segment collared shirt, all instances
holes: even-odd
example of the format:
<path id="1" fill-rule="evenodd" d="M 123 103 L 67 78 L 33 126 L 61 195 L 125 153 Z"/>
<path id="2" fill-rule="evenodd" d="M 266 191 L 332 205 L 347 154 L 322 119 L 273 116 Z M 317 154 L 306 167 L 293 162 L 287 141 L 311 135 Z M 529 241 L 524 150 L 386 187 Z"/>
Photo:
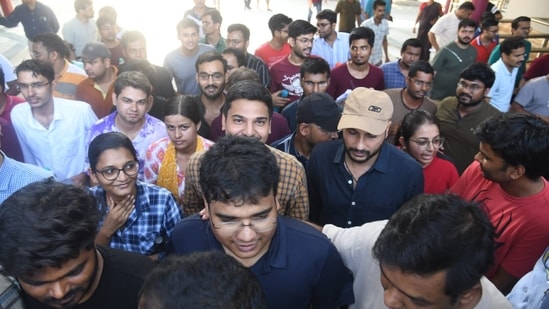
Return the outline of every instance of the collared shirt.
<path id="1" fill-rule="evenodd" d="M 306 170 L 309 159 L 299 153 L 295 147 L 295 144 L 294 144 L 296 132 L 294 131 L 293 133 L 271 144 L 271 146 L 279 150 L 292 155 L 297 158 L 299 162 L 302 163 L 303 166 Z"/>
<path id="2" fill-rule="evenodd" d="M 17 134 L 26 163 L 37 165 L 52 171 L 59 180 L 65 180 L 84 171 L 86 167 L 85 158 L 87 158 L 86 145 L 86 132 L 98 120 L 88 103 L 53 97 L 54 110 L 53 119 L 48 128 L 46 128 L 34 118 L 29 103 L 17 104 L 11 112 L 12 123 Z"/>
<path id="3" fill-rule="evenodd" d="M 531 42 L 527 40 L 523 40 L 525 47 L 524 61 L 523 61 L 516 78 L 515 85 L 515 87 L 518 87 L 519 83 L 522 78 L 522 77 L 526 70 L 526 64 L 528 61 L 531 52 L 532 46 Z M 498 44 L 492 51 L 488 60 L 488 64 L 491 65 L 498 61 L 501 57 L 500 44 Z"/>
<path id="4" fill-rule="evenodd" d="M 21 288 L 18 283 L 14 278 L 4 275 L 0 273 L 0 308 L 5 309 L 23 309 L 24 307 L 23 301 L 21 295 Z"/>
<path id="5" fill-rule="evenodd" d="M 27 185 L 33 182 L 41 180 L 46 178 L 53 177 L 53 173 L 40 167 L 29 164 L 19 162 L 8 157 L 0 150 L 0 156 L 3 157 L 3 161 L 0 165 L 0 203 L 1 203 L 18 190 Z"/>
<path id="6" fill-rule="evenodd" d="M 261 83 L 267 87 L 269 86 L 270 82 L 270 76 L 268 68 L 266 64 L 259 58 L 253 55 L 248 53 L 247 56 L 246 63 L 247 61 L 246 67 L 253 70 L 259 75 Z"/>
<path id="7" fill-rule="evenodd" d="M 163 122 L 145 113 L 145 119 L 144 124 L 139 133 L 132 141 L 132 143 L 137 152 L 139 164 L 139 179 L 144 180 L 144 161 L 146 157 L 146 152 L 149 146 L 155 141 L 167 136 L 165 125 Z M 116 111 L 101 119 L 90 128 L 87 140 L 87 148 L 93 139 L 102 133 L 113 132 L 121 132 L 116 126 L 115 120 L 117 115 Z M 89 165 L 89 159 L 86 154 L 85 159 L 87 164 Z"/>
<path id="8" fill-rule="evenodd" d="M 310 220 L 322 224 L 332 224 L 342 227 L 349 227 L 361 225 L 366 222 L 387 219 L 402 206 L 402 204 L 423 191 L 424 186 L 422 168 L 413 158 L 404 152 L 385 142 L 381 147 L 377 160 L 367 172 L 359 177 L 355 188 L 353 188 L 353 177 L 347 170 L 345 166 L 345 148 L 342 140 L 323 142 L 315 146 L 310 157 L 307 172 L 311 210 Z"/>
<path id="9" fill-rule="evenodd" d="M 75 99 L 87 102 L 87 103 L 91 104 L 88 100 L 88 98 L 76 98 L 77 86 L 84 80 L 88 78 L 84 70 L 66 60 L 65 61 L 65 65 L 59 76 L 56 80 L 56 84 L 53 93 L 54 96 L 57 97 L 74 100 Z M 112 101 L 110 106 L 112 109 Z"/>
<path id="10" fill-rule="evenodd" d="M 509 110 L 514 89 L 516 77 L 520 68 L 514 67 L 510 72 L 501 58 L 497 62 L 490 66 L 495 74 L 495 81 L 489 92 L 487 96 L 490 97 L 490 104 L 502 112 L 506 112 Z"/>
<path id="11" fill-rule="evenodd" d="M 220 36 L 219 40 L 218 41 L 215 45 L 211 44 L 207 41 L 207 36 L 199 40 L 199 43 L 207 44 L 215 47 L 215 51 L 216 49 L 217 53 L 221 53 L 223 51 L 227 48 L 226 43 L 224 38 Z"/>
<path id="12" fill-rule="evenodd" d="M 479 34 L 470 44 L 472 46 L 477 50 L 477 55 L 476 62 L 478 62 L 487 63 L 491 53 L 498 43 L 497 44 L 497 39 L 496 41 L 492 41 L 486 46 L 482 44 L 481 37 Z"/>
<path id="13" fill-rule="evenodd" d="M 112 70 L 113 79 L 109 87 L 105 93 L 94 80 L 94 79 L 87 77 L 77 85 L 76 90 L 75 96 L 77 100 L 81 100 L 86 102 L 91 105 L 94 112 L 98 118 L 102 118 L 108 115 L 112 112 L 113 106 L 112 95 L 114 91 L 114 82 L 116 77 L 118 73 L 118 69 L 114 66 L 112 66 L 108 69 Z"/>
<path id="14" fill-rule="evenodd" d="M 399 60 L 388 62 L 381 65 L 380 68 L 383 72 L 384 77 L 385 89 L 400 88 L 406 88 L 406 81 L 405 83 L 406 76 L 403 75 L 401 70 L 399 64 L 401 60 Z"/>
<path id="15" fill-rule="evenodd" d="M 389 26 L 388 21 L 384 18 L 382 18 L 380 23 L 376 24 L 374 17 L 371 17 L 365 21 L 359 26 L 363 27 L 367 27 L 373 30 L 374 34 L 375 34 L 374 39 L 374 44 L 372 47 L 372 51 L 371 55 L 369 59 L 369 63 L 374 65 L 378 65 L 382 63 L 384 58 L 383 57 L 383 42 L 386 37 L 389 33 Z"/>
<path id="16" fill-rule="evenodd" d="M 337 36 L 332 46 L 323 38 L 317 37 L 315 38 L 311 54 L 321 57 L 329 63 L 331 70 L 338 65 L 346 63 L 349 58 L 349 33 L 341 32 L 336 32 Z"/>
<path id="17" fill-rule="evenodd" d="M 25 34 L 28 39 L 31 40 L 37 35 L 43 33 L 57 33 L 59 29 L 59 23 L 54 13 L 51 8 L 45 5 L 40 2 L 36 2 L 36 6 L 33 11 L 25 4 L 23 4 L 16 6 L 12 13 L 5 17 L 0 16 L 0 25 L 2 25 L 9 28 L 14 27 L 21 22 L 23 25 Z"/>
<path id="18" fill-rule="evenodd" d="M 183 215 L 176 202 L 172 194 L 166 189 L 150 184 L 143 183 L 138 181 L 136 185 L 137 191 L 135 198 L 135 208 L 130 214 L 124 225 L 111 236 L 110 247 L 127 251 L 135 252 L 148 255 L 165 252 L 165 248 L 155 248 L 155 240 L 160 236 L 165 242 L 169 239 L 177 222 L 182 221 Z M 106 194 L 104 190 L 101 186 L 90 187 L 90 193 L 95 197 L 99 211 L 103 214 L 103 218 L 100 220 L 98 230 L 100 229 L 109 210 L 106 199 Z"/>
<path id="19" fill-rule="evenodd" d="M 303 220 L 307 220 L 309 213 L 309 201 L 307 193 L 307 182 L 305 172 L 301 163 L 293 156 L 271 147 L 267 146 L 276 158 L 278 166 L 280 170 L 280 176 L 278 186 L 277 199 L 280 203 L 279 214 L 292 217 Z M 183 196 L 183 208 L 186 215 L 197 213 L 204 208 L 203 196 L 199 182 L 199 177 L 200 161 L 205 152 L 197 152 L 189 160 L 186 171 L 185 186 L 185 192 Z"/>
<path id="20" fill-rule="evenodd" d="M 460 21 L 455 12 L 449 12 L 443 16 L 439 18 L 429 31 L 435 34 L 437 43 L 440 49 L 457 39 L 458 27 Z"/>
<path id="21" fill-rule="evenodd" d="M 268 308 L 291 308 L 296 309 L 319 308 L 331 309 L 354 302 L 352 287 L 352 277 L 343 264 L 340 255 L 326 237 L 304 223 L 287 217 L 278 216 L 275 232 L 271 240 L 269 248 L 265 253 L 250 269 L 258 280 L 265 294 Z M 168 247 L 168 253 L 183 254 L 213 250 L 224 250 L 212 231 L 210 222 L 201 220 L 199 214 L 185 219 L 177 224 Z"/>

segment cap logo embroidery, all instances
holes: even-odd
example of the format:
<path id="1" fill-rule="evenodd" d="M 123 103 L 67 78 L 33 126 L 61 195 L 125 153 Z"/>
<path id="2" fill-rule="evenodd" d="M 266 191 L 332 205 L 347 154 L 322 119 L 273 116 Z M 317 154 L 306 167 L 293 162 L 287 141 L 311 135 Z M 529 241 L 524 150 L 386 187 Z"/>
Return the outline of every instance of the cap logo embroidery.
<path id="1" fill-rule="evenodd" d="M 382 109 L 383 108 L 376 106 L 372 105 L 368 107 L 368 111 L 379 113 L 381 113 Z"/>

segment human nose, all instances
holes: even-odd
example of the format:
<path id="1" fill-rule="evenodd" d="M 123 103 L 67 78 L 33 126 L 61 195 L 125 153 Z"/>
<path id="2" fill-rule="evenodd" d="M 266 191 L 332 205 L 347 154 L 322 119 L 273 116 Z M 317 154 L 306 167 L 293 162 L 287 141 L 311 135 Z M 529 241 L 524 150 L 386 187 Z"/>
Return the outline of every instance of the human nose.
<path id="1" fill-rule="evenodd" d="M 176 128 L 175 130 L 175 134 L 174 134 L 176 138 L 180 138 L 183 134 L 182 135 L 182 130 L 180 128 Z"/>
<path id="2" fill-rule="evenodd" d="M 69 289 L 69 288 L 68 284 L 65 284 L 62 280 L 60 281 L 52 282 L 50 286 L 49 293 L 51 297 L 60 300 L 64 298 L 64 297 L 67 293 Z"/>
<path id="3" fill-rule="evenodd" d="M 403 305 L 399 298 L 398 291 L 397 293 L 396 289 L 389 288 L 384 291 L 384 301 L 385 305 L 389 308 L 399 308 L 403 307 Z"/>
<path id="4" fill-rule="evenodd" d="M 480 152 L 476 152 L 478 153 L 474 156 L 474 160 L 480 163 L 481 161 L 481 154 Z"/>
<path id="5" fill-rule="evenodd" d="M 257 237 L 256 233 L 253 228 L 253 226 L 250 221 L 246 224 L 243 223 L 245 222 L 241 222 L 241 226 L 237 235 L 237 237 L 240 241 L 247 242 L 251 241 Z"/>

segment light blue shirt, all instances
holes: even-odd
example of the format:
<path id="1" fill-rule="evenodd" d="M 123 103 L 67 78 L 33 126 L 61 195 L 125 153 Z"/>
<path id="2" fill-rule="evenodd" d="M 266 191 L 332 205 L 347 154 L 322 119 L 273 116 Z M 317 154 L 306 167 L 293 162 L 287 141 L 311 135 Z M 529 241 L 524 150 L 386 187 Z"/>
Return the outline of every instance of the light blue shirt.
<path id="1" fill-rule="evenodd" d="M 510 71 L 509 71 L 501 58 L 497 62 L 491 65 L 492 70 L 495 72 L 495 81 L 489 92 L 487 96 L 490 97 L 490 104 L 502 112 L 506 112 L 509 110 L 514 89 L 515 81 L 519 68 L 515 67 Z"/>
<path id="2" fill-rule="evenodd" d="M 46 178 L 53 177 L 53 173 L 42 168 L 34 165 L 19 162 L 8 157 L 0 150 L 0 156 L 3 156 L 3 161 L 0 167 L 0 203 L 1 203 L 15 192 L 27 185 L 33 182 L 41 180 Z"/>
<path id="3" fill-rule="evenodd" d="M 332 46 L 323 38 L 317 37 L 315 38 L 311 54 L 317 56 L 321 57 L 329 63 L 331 70 L 338 64 L 346 63 L 349 58 L 349 34 L 342 32 L 337 32 L 337 36 Z"/>

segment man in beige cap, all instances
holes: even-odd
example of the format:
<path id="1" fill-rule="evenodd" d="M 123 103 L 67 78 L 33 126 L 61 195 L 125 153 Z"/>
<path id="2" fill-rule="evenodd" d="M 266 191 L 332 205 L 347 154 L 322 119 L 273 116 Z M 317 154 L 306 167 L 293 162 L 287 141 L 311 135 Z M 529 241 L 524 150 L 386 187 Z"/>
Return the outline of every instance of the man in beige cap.
<path id="1" fill-rule="evenodd" d="M 387 219 L 407 201 L 423 191 L 423 178 L 421 166 L 410 157 L 385 141 L 391 122 L 393 111 L 392 101 L 386 93 L 369 88 L 354 88 L 346 100 L 342 116 L 338 125 L 338 130 L 342 130 L 343 139 L 321 143 L 314 148 L 310 158 L 307 171 L 310 203 L 310 221 L 323 225 L 330 224 L 342 227 L 359 226 L 366 222 Z"/>

